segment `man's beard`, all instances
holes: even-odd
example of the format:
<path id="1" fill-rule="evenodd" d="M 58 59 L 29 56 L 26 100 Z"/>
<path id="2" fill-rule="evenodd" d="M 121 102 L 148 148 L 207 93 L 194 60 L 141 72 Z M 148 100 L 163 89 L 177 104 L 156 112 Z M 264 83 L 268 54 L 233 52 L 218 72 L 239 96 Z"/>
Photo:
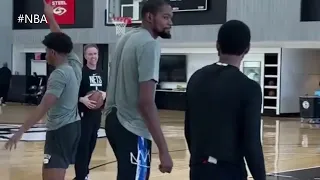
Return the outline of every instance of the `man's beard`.
<path id="1" fill-rule="evenodd" d="M 163 32 L 159 32 L 158 34 L 161 38 L 166 39 L 171 39 L 171 35 L 170 32 L 161 31 Z"/>

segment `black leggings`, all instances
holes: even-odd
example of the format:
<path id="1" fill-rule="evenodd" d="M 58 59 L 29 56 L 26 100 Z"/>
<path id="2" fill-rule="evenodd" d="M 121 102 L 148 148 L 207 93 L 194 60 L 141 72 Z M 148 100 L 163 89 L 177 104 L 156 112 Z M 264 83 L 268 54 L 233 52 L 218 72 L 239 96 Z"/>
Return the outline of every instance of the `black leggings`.
<path id="1" fill-rule="evenodd" d="M 5 85 L 7 84 L 3 85 L 0 85 L 0 99 L 2 96 L 2 103 L 6 103 L 7 101 L 8 93 L 10 88 L 8 87 L 11 85 Z"/>
<path id="2" fill-rule="evenodd" d="M 215 164 L 205 163 L 207 164 L 202 164 L 192 165 L 190 168 L 190 180 L 247 180 L 247 175 L 246 170 L 240 167 L 229 164 L 224 163 L 220 164 Z"/>
<path id="3" fill-rule="evenodd" d="M 149 140 L 142 137 L 136 135 L 132 133 L 123 127 L 120 123 L 117 117 L 116 110 L 113 110 L 106 118 L 106 132 L 110 144 L 113 150 L 117 160 L 118 166 L 117 176 L 117 180 L 149 180 L 151 157 L 151 148 L 152 142 Z"/>
<path id="4" fill-rule="evenodd" d="M 89 165 L 91 160 L 92 154 L 95 148 L 97 139 L 97 134 L 100 127 L 101 119 L 101 112 L 96 112 L 92 113 L 86 114 L 82 117 L 81 122 L 81 135 L 79 144 L 77 152 L 75 164 L 75 168 L 76 180 L 84 180 L 85 178 L 89 173 Z"/>

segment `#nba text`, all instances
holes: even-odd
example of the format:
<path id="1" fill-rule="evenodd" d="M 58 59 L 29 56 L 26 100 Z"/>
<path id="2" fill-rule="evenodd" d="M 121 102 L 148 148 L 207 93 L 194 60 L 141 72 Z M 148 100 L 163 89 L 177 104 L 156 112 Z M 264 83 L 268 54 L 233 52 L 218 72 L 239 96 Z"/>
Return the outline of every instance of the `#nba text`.
<path id="1" fill-rule="evenodd" d="M 37 24 L 48 23 L 46 16 L 43 14 L 20 14 L 17 18 L 17 22 L 20 24 Z"/>

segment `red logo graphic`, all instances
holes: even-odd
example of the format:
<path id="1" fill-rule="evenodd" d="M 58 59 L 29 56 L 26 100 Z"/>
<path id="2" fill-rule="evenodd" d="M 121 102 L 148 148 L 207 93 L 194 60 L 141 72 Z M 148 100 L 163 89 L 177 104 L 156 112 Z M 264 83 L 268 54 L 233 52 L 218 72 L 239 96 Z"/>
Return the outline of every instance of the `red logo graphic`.
<path id="1" fill-rule="evenodd" d="M 41 53 L 34 53 L 35 55 L 35 60 L 41 60 Z"/>
<path id="2" fill-rule="evenodd" d="M 46 0 L 48 4 L 49 2 L 53 7 L 53 11 L 55 19 L 56 20 L 58 24 L 71 25 L 73 25 L 75 22 L 75 0 Z"/>

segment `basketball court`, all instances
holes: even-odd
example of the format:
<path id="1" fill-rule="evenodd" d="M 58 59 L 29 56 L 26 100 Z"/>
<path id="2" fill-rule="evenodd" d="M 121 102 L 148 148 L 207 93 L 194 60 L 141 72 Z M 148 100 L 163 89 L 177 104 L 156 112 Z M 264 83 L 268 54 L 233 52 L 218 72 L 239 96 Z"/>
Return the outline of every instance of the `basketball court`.
<path id="1" fill-rule="evenodd" d="M 271 118 L 263 118 L 263 126 L 262 130 L 263 138 L 263 146 L 267 171 L 269 173 L 277 173 L 269 177 L 270 180 L 275 179 L 297 179 L 306 180 L 313 179 L 320 176 L 320 138 L 320 127 L 316 125 L 301 124 L 299 119 Z M 5 107 L 1 107 L 0 122 L 0 172 L 3 176 L 0 180 L 30 180 L 41 179 L 41 169 L 43 158 L 43 149 L 45 133 L 45 128 L 42 123 L 34 127 L 26 133 L 15 151 L 10 152 L 3 149 L 3 146 L 8 137 L 17 129 L 24 120 L 26 115 L 34 109 L 34 106 L 26 106 L 18 104 L 9 104 Z M 161 174 L 157 169 L 159 163 L 157 151 L 155 144 L 153 147 L 151 180 L 188 180 L 188 167 L 189 155 L 184 137 L 183 125 L 184 113 L 180 111 L 160 111 L 162 127 L 174 162 L 174 168 L 172 174 Z M 91 167 L 90 178 L 94 180 L 116 179 L 116 163 L 115 158 L 106 138 L 103 129 L 100 129 L 97 144 L 90 167 Z M 72 165 L 67 172 L 67 180 L 74 179 L 74 170 Z"/>

